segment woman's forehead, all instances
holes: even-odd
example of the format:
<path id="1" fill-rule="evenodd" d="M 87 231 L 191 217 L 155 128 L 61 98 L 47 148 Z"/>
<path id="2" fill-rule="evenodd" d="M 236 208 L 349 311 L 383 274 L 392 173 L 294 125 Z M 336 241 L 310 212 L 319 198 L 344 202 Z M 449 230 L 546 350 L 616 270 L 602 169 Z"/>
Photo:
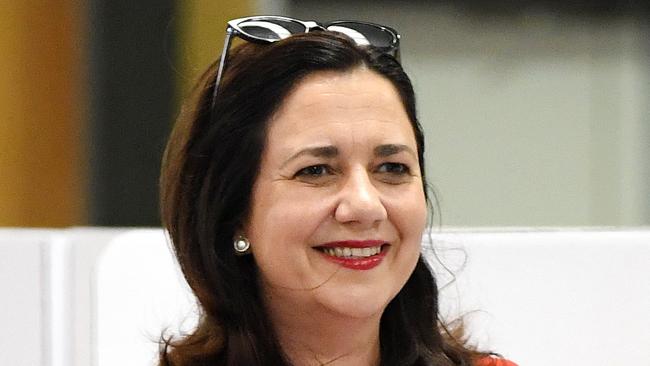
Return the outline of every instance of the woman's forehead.
<path id="1" fill-rule="evenodd" d="M 374 72 L 361 68 L 351 72 L 322 72 L 313 74 L 303 80 L 292 92 L 270 122 L 265 153 L 281 159 L 305 148 L 313 147 L 334 146 L 343 154 L 359 151 L 371 154 L 377 146 L 389 144 L 408 146 L 409 150 L 417 151 L 413 128 L 397 91 L 390 81 Z"/>
<path id="2" fill-rule="evenodd" d="M 381 75 L 365 68 L 360 67 L 349 71 L 344 72 L 334 71 L 323 71 L 312 73 L 301 80 L 286 97 L 274 117 L 295 113 L 309 113 L 315 108 L 322 108 L 329 109 L 333 107 L 341 109 L 353 109 L 370 107 L 380 109 L 393 109 L 398 112 L 404 109 L 396 89 L 388 79 Z"/>
<path id="3" fill-rule="evenodd" d="M 362 132 L 366 129 L 375 129 L 367 132 L 395 134 L 401 130 L 411 137 L 413 128 L 397 91 L 390 81 L 375 72 L 361 68 L 348 72 L 320 72 L 310 75 L 301 81 L 288 96 L 270 121 L 269 132 L 269 140 L 298 138 L 304 135 L 342 132 L 343 133 Z"/>

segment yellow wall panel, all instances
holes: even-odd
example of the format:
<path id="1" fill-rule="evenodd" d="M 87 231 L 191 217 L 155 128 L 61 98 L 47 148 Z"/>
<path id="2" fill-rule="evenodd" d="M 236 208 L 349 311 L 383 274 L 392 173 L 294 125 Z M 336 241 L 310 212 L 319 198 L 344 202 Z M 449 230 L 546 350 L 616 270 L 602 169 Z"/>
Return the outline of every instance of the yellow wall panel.
<path id="1" fill-rule="evenodd" d="M 181 95 L 186 95 L 187 91 L 191 88 L 198 77 L 209 65 L 221 55 L 225 34 L 226 22 L 235 18 L 252 15 L 254 8 L 254 1 L 196 0 L 179 1 L 179 34 L 178 53 L 180 66 L 179 75 L 179 90 Z"/>
<path id="2" fill-rule="evenodd" d="M 81 37 L 82 19 L 78 4 L 71 0 L 3 1 L 0 16 L 0 105 L 0 226 L 63 226 L 84 224 L 84 170 L 82 156 L 83 117 L 86 101 L 81 97 L 82 63 Z"/>

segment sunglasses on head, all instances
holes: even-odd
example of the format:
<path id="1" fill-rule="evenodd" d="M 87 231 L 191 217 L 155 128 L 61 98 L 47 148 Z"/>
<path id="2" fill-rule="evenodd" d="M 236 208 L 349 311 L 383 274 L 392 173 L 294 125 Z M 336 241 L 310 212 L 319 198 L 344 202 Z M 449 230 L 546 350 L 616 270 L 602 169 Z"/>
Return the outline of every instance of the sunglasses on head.
<path id="1" fill-rule="evenodd" d="M 367 22 L 351 21 L 335 21 L 322 24 L 312 21 L 306 21 L 280 16 L 254 16 L 231 20 L 227 23 L 226 36 L 214 87 L 212 107 L 216 101 L 217 90 L 220 83 L 233 35 L 250 42 L 263 44 L 276 42 L 296 34 L 305 33 L 317 30 L 338 32 L 347 35 L 359 46 L 368 46 L 395 57 L 396 61 L 400 61 L 399 44 L 400 36 L 395 30 L 389 27 Z"/>

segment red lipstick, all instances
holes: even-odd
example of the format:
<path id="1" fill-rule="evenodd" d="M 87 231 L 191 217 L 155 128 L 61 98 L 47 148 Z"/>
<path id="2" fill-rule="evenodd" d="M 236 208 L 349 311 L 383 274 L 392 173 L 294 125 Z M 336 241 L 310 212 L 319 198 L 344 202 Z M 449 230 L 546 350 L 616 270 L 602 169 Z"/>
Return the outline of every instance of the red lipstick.
<path id="1" fill-rule="evenodd" d="M 350 240 L 346 241 L 340 241 L 327 243 L 320 246 L 322 255 L 327 259 L 346 268 L 357 270 L 369 270 L 379 265 L 387 253 L 388 245 L 383 245 L 387 243 L 380 240 L 365 240 L 361 241 L 357 240 Z M 372 248 L 373 247 L 380 247 L 380 252 L 369 256 L 336 256 L 329 253 L 333 249 L 338 248 L 342 250 L 341 248 L 357 249 L 368 248 Z"/>

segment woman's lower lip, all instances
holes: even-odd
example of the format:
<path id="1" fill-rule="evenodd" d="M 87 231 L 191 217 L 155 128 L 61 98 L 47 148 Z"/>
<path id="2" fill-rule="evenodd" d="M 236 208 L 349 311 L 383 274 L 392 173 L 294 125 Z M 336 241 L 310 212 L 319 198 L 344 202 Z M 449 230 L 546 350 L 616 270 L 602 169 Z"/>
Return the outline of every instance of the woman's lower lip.
<path id="1" fill-rule="evenodd" d="M 325 258 L 346 268 L 357 270 L 369 270 L 374 268 L 378 266 L 384 258 L 386 254 L 388 248 L 382 248 L 381 252 L 375 255 L 368 257 L 338 257 L 330 255 L 326 253 L 322 252 L 321 253 Z"/>

